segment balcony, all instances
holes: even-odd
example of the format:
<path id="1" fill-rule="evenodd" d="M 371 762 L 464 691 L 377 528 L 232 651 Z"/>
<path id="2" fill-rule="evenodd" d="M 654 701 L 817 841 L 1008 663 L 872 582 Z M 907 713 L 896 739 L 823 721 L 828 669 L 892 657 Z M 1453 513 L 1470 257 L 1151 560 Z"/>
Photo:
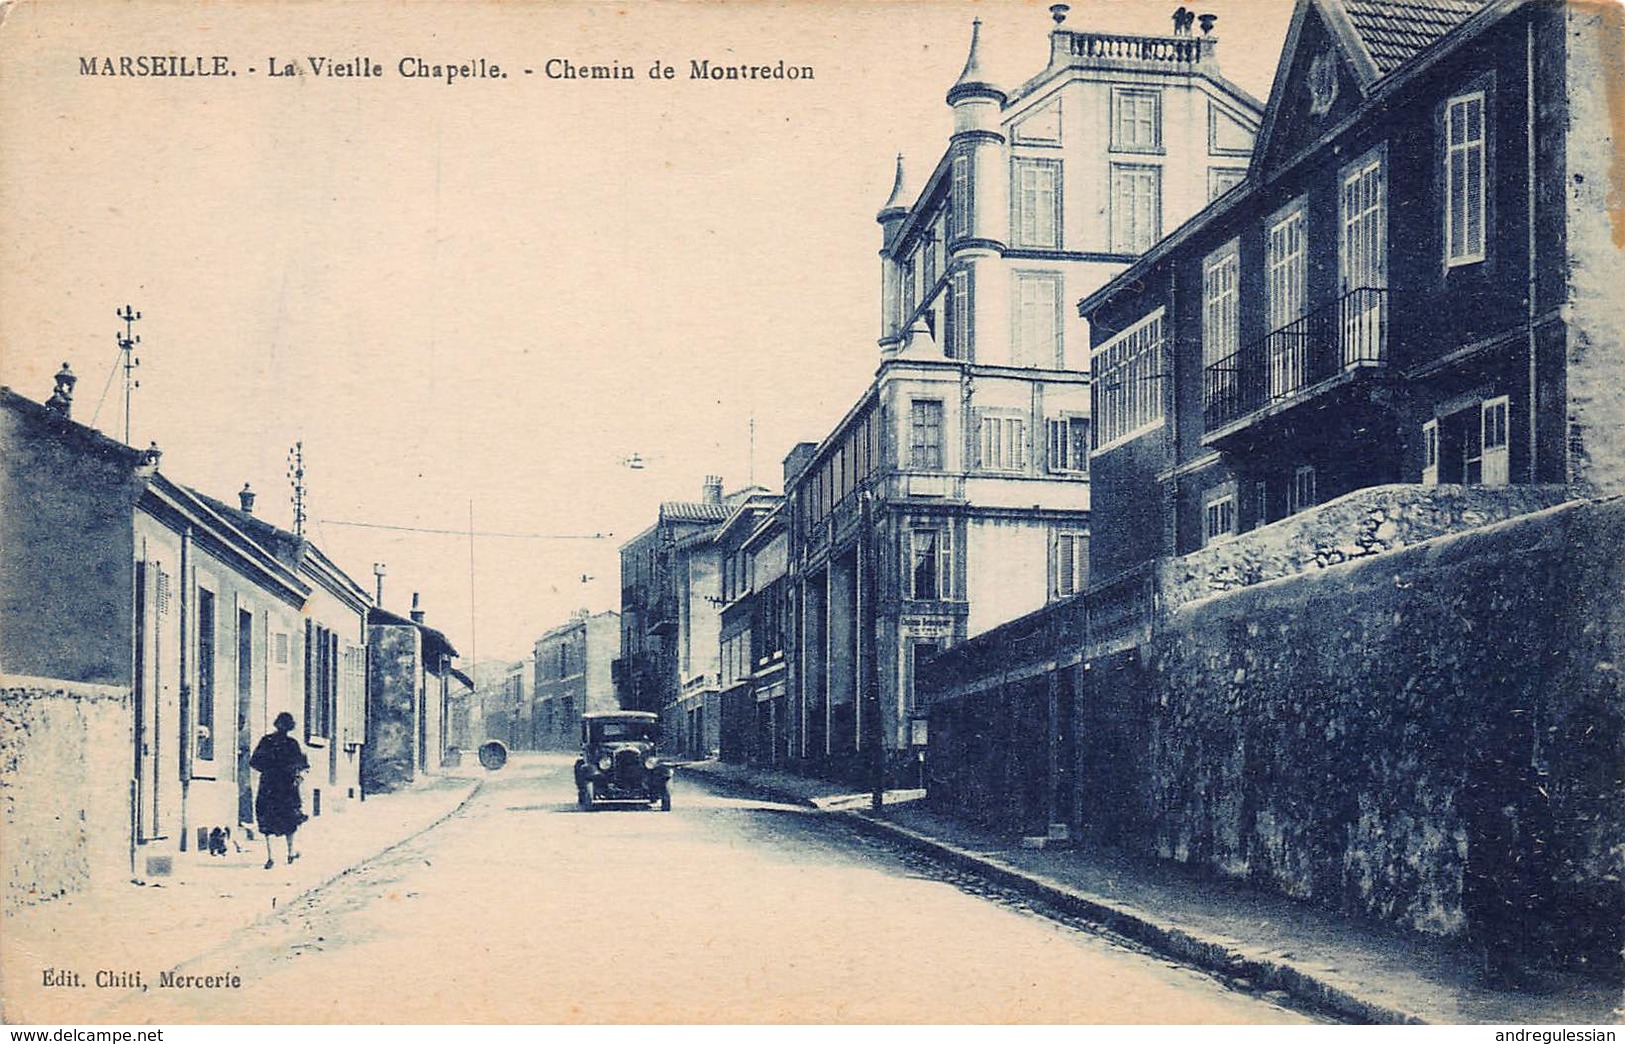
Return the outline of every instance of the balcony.
<path id="1" fill-rule="evenodd" d="M 1360 370 L 1387 366 L 1387 290 L 1360 287 L 1204 368 L 1204 443 L 1216 442 L 1270 413 L 1281 412 L 1344 381 Z"/>
<path id="2" fill-rule="evenodd" d="M 1052 34 L 1051 66 L 1074 64 L 1094 68 L 1123 69 L 1172 69 L 1189 73 L 1211 62 L 1216 38 L 1209 36 L 1151 36 L 1063 30 Z"/>
<path id="3" fill-rule="evenodd" d="M 675 634 L 678 628 L 678 603 L 675 595 L 665 594 L 658 598 L 650 608 L 646 634 L 660 636 Z"/>

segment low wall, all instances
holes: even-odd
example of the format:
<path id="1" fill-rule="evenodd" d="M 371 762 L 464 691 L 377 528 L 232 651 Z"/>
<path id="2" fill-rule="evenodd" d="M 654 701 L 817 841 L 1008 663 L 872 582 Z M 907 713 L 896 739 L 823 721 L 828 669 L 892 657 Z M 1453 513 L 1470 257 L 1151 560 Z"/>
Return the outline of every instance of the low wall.
<path id="1" fill-rule="evenodd" d="M 1361 489 L 1311 509 L 1163 563 L 1159 569 L 1159 591 L 1165 610 L 1218 593 L 1390 551 L 1455 532 L 1473 529 L 1562 503 L 1574 495 L 1568 487 L 1515 485 L 1505 487 L 1389 485 Z"/>
<path id="2" fill-rule="evenodd" d="M 1625 710 L 1620 677 L 1625 657 L 1625 500 L 1568 505 L 1377 557 L 1231 592 L 1175 610 L 1148 649 L 1135 686 L 1147 726 L 1139 784 L 1141 825 L 1127 837 L 1132 847 L 1339 909 L 1432 934 L 1473 936 L 1485 943 L 1617 970 L 1625 912 Z"/>
<path id="3" fill-rule="evenodd" d="M 129 689 L 13 676 L 0 676 L 0 865 L 5 881 L 3 908 L 7 911 L 130 877 L 130 784 L 133 760 Z"/>

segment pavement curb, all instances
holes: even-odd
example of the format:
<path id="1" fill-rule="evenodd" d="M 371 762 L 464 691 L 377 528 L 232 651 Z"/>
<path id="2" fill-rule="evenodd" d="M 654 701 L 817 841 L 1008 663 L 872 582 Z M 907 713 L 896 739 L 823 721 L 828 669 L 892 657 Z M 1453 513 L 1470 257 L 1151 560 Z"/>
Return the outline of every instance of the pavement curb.
<path id="1" fill-rule="evenodd" d="M 814 800 L 789 790 L 780 788 L 756 779 L 743 778 L 706 769 L 679 765 L 677 778 L 684 778 L 686 768 L 686 778 L 704 780 L 707 785 L 738 794 L 744 794 L 785 804 L 790 804 L 814 811 L 823 811 Z"/>
<path id="2" fill-rule="evenodd" d="M 764 781 L 700 769 L 690 774 L 720 789 L 750 794 L 834 816 L 870 834 L 888 839 L 1032 897 L 1062 912 L 1102 927 L 1156 953 L 1228 979 L 1248 978 L 1261 991 L 1281 990 L 1306 1007 L 1360 1023 L 1383 1025 L 1425 1025 L 1428 1021 L 1415 1014 L 1357 996 L 1293 962 L 1246 955 L 1228 941 L 1157 922 L 1139 910 L 1105 897 L 1086 893 L 1009 864 L 993 856 L 974 852 L 860 810 L 823 808 L 815 800 Z"/>
<path id="3" fill-rule="evenodd" d="M 1264 989 L 1279 989 L 1312 1008 L 1367 1024 L 1396 1025 L 1428 1024 L 1420 1016 L 1356 996 L 1291 962 L 1244 955 L 1223 939 L 1202 936 L 1181 928 L 1157 923 L 1136 910 L 1103 897 L 1081 892 L 1049 879 L 1012 866 L 992 856 L 975 853 L 864 812 L 844 811 L 836 813 L 869 833 L 889 838 L 1039 899 L 1065 913 L 1094 923 L 1157 952 L 1226 978 L 1247 978 Z"/>
<path id="4" fill-rule="evenodd" d="M 414 840 L 443 823 L 462 810 L 483 789 L 484 779 L 475 779 L 472 786 L 456 804 L 421 827 L 377 850 L 363 855 L 352 861 L 347 866 L 294 894 L 286 900 L 286 906 L 291 906 L 351 874 L 365 864 L 377 859 Z M 249 925 L 256 925 L 283 912 L 280 897 L 274 901 L 271 909 L 253 918 Z"/>

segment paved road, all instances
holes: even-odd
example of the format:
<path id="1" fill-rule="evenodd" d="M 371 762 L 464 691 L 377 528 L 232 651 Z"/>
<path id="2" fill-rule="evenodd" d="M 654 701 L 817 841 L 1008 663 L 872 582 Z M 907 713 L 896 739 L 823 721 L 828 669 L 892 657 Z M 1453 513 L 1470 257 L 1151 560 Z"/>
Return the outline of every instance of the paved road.
<path id="1" fill-rule="evenodd" d="M 241 990 L 152 991 L 136 997 L 114 1017 L 151 1022 L 999 1022 L 1301 1022 L 1302 1016 L 1188 970 L 946 882 L 932 866 L 795 808 L 710 794 L 694 784 L 678 787 L 674 812 L 575 810 L 567 758 L 518 759 L 457 815 L 183 970 L 241 975 Z"/>

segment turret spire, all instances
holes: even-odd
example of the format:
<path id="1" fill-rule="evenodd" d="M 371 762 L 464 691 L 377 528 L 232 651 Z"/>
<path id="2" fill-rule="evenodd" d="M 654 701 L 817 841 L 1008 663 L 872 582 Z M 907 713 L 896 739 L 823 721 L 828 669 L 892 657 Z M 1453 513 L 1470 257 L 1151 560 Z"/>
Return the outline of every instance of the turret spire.
<path id="1" fill-rule="evenodd" d="M 971 39 L 966 63 L 959 77 L 948 93 L 947 102 L 952 105 L 965 96 L 992 96 L 1003 102 L 1006 96 L 1001 90 L 988 81 L 982 67 L 980 52 L 980 29 L 981 23 L 980 18 L 973 20 Z"/>
<path id="2" fill-rule="evenodd" d="M 878 221 L 885 222 L 888 218 L 906 213 L 908 202 L 905 193 L 904 157 L 902 153 L 898 153 L 896 159 L 896 168 L 893 186 L 887 200 L 876 217 Z"/>

